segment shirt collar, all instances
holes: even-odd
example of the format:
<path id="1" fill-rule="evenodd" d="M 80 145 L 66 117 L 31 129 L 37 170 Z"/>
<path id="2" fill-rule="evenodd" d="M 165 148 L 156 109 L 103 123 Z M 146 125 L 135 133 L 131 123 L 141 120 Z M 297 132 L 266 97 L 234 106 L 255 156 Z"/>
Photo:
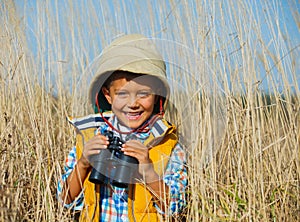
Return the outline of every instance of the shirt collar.
<path id="1" fill-rule="evenodd" d="M 119 133 L 115 131 L 110 127 L 106 124 L 103 125 L 99 127 L 97 132 L 101 131 L 99 132 L 102 134 L 106 131 L 112 131 L 114 134 L 114 136 L 118 136 L 120 138 L 124 141 L 133 140 L 139 140 L 140 142 L 144 142 L 150 135 L 150 130 L 149 126 L 145 127 L 145 129 L 143 132 L 139 132 L 127 133 L 132 131 L 132 129 L 126 126 L 122 125 L 118 119 L 115 115 L 112 115 L 108 120 L 112 125 L 115 129 L 117 129 L 122 132 L 125 132 L 123 133 Z"/>

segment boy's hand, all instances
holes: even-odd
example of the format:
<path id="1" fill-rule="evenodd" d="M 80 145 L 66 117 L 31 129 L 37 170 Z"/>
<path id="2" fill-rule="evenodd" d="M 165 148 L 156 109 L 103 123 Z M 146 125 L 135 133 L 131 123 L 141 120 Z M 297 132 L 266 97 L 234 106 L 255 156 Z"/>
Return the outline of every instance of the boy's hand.
<path id="1" fill-rule="evenodd" d="M 144 179 L 146 179 L 155 176 L 157 176 L 157 175 L 154 170 L 153 164 L 149 157 L 149 149 L 144 145 L 140 142 L 136 140 L 129 140 L 122 146 L 122 150 L 124 153 L 125 154 L 136 158 L 139 162 L 139 173 L 145 177 L 148 177 Z"/>
<path id="2" fill-rule="evenodd" d="M 101 150 L 102 149 L 106 149 L 108 144 L 109 144 L 108 138 L 106 136 L 99 134 L 95 135 L 95 136 L 85 143 L 82 154 L 81 158 L 77 161 L 80 162 L 81 162 L 82 166 L 86 168 L 89 168 L 91 165 L 89 161 L 89 157 L 92 155 L 99 154 Z"/>

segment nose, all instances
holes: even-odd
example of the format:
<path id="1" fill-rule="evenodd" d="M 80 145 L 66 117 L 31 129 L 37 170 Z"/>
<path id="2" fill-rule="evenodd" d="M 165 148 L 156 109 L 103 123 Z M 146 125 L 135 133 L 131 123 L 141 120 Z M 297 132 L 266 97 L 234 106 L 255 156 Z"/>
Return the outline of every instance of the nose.
<path id="1" fill-rule="evenodd" d="M 138 98 L 134 95 L 131 95 L 128 100 L 127 105 L 129 108 L 134 108 L 138 107 L 138 100 L 137 102 Z"/>

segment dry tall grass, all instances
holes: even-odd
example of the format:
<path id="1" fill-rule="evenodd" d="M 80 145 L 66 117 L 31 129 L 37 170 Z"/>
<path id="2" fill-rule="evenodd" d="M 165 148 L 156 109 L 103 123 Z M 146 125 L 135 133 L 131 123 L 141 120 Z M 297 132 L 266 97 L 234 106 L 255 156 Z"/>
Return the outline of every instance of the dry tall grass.
<path id="1" fill-rule="evenodd" d="M 25 10 L 31 7 L 27 1 L 24 8 L 25 16 L 19 17 L 13 1 L 5 0 L 0 3 L 0 36 L 1 40 L 0 59 L 0 221 L 72 221 L 72 214 L 60 206 L 56 199 L 56 184 L 61 174 L 65 157 L 74 142 L 73 131 L 64 118 L 68 115 L 81 115 L 87 112 L 79 90 L 86 85 L 83 81 L 78 83 L 83 71 L 101 49 L 96 43 L 106 44 L 108 40 L 121 32 L 123 25 L 130 32 L 136 31 L 155 36 L 162 30 L 161 37 L 178 41 L 188 46 L 188 54 L 180 54 L 186 66 L 181 71 L 170 66 L 171 77 L 177 83 L 179 76 L 173 73 L 182 71 L 184 92 L 177 93 L 172 102 L 179 115 L 168 113 L 168 117 L 178 122 L 189 156 L 189 170 L 188 205 L 186 213 L 187 221 L 297 221 L 300 217 L 300 159 L 299 142 L 300 138 L 299 119 L 300 106 L 299 99 L 299 45 L 292 45 L 285 27 L 279 26 L 278 21 L 282 7 L 278 2 L 263 2 L 265 9 L 265 22 L 257 19 L 255 7 L 250 7 L 246 1 L 228 1 L 221 3 L 205 0 L 200 3 L 164 2 L 159 6 L 147 4 L 148 17 L 141 12 L 145 18 L 144 23 L 138 18 L 130 18 L 129 5 L 120 0 L 121 7 L 116 7 L 118 18 L 112 21 L 105 17 L 106 24 L 99 13 L 94 10 L 90 1 L 89 13 L 82 11 L 71 1 L 64 3 L 57 1 L 36 1 L 37 13 L 32 15 Z M 28 16 L 36 21 L 35 43 L 36 55 L 30 53 L 25 33 L 30 25 L 26 23 Z M 268 80 L 269 98 L 261 90 L 261 81 Z M 59 6 L 67 9 L 67 17 L 59 18 Z M 161 30 L 157 30 L 155 22 L 158 16 L 155 11 L 160 11 Z M 102 3 L 101 11 L 105 13 L 109 8 L 107 3 Z M 299 12 L 291 10 L 299 26 Z M 267 28 L 269 39 L 264 38 L 263 23 Z M 279 88 L 275 77 L 277 72 L 282 82 Z M 204 81 L 205 75 L 209 75 L 209 87 Z M 89 38 L 83 34 L 87 29 L 90 33 Z M 185 55 L 197 55 L 184 60 Z M 111 26 L 110 22 L 116 22 L 115 26 Z"/>

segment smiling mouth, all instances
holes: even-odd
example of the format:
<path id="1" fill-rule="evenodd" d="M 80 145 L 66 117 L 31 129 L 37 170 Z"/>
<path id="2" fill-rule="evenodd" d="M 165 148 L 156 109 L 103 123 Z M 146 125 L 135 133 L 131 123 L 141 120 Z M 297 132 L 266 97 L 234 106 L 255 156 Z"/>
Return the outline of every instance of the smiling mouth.
<path id="1" fill-rule="evenodd" d="M 127 119 L 132 120 L 137 120 L 141 117 L 142 113 L 143 112 L 130 112 L 126 113 L 126 115 Z"/>

